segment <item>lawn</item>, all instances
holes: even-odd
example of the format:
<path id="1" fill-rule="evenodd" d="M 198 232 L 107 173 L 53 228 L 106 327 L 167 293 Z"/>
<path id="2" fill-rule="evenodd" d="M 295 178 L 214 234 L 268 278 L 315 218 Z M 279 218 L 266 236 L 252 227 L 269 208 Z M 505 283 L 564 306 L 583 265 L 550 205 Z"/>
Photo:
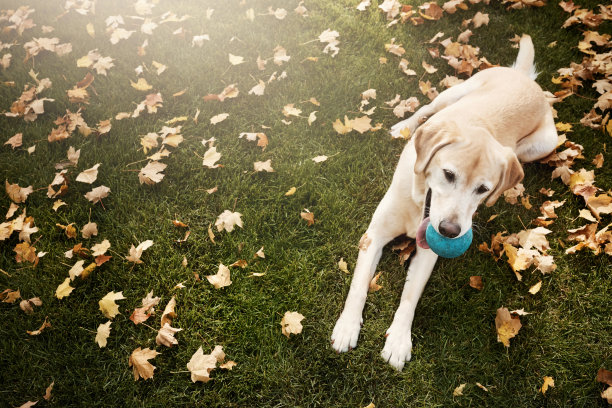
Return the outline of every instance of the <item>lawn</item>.
<path id="1" fill-rule="evenodd" d="M 603 94 L 591 86 L 598 79 L 609 94 L 610 81 L 602 74 L 565 89 L 557 71 L 610 48 L 609 40 L 580 49 L 585 30 L 611 33 L 609 20 L 597 26 L 561 26 L 572 15 L 552 0 L 542 7 L 508 8 L 509 4 L 464 4 L 467 9 L 432 17 L 412 2 L 415 20 L 391 24 L 376 2 L 360 12 L 357 0 L 149 1 L 98 1 L 93 9 L 83 2 L 28 0 L 29 9 L 13 14 L 24 1 L 2 0 L 0 58 L 11 53 L 10 65 L 0 70 L 0 117 L 0 179 L 34 190 L 25 198 L 1 192 L 0 215 L 19 205 L 0 230 L 0 292 L 7 289 L 0 304 L 0 406 L 18 406 L 33 400 L 38 406 L 367 407 L 403 407 L 407 406 L 576 407 L 606 406 L 597 370 L 612 367 L 610 249 L 565 251 L 575 244 L 567 230 L 597 223 L 598 231 L 610 223 L 610 210 L 601 209 L 595 222 L 578 216 L 587 206 L 574 187 L 595 185 L 603 197 L 612 187 L 608 132 L 579 123 Z M 466 31 L 460 24 L 478 12 L 488 15 L 489 22 L 474 28 L 468 43 L 492 64 L 511 65 L 517 53 L 510 39 L 527 32 L 533 38 L 541 88 L 552 93 L 570 89 L 556 106 L 561 134 L 585 148 L 569 171 L 581 176 L 593 170 L 594 180 L 575 179 L 571 186 L 550 175 L 556 168 L 544 163 L 525 164 L 524 194 L 531 206 L 499 200 L 492 208 L 481 207 L 474 220 L 474 244 L 460 259 L 439 261 L 419 303 L 414 323 L 412 360 L 398 373 L 379 356 L 404 284 L 405 266 L 388 246 L 379 265 L 381 290 L 369 294 L 358 348 L 346 354 L 335 354 L 329 344 L 332 328 L 341 311 L 352 277 L 337 266 L 341 258 L 354 269 L 360 238 L 389 184 L 405 140 L 391 138 L 387 129 L 400 120 L 386 101 L 416 97 L 422 105 L 430 102 L 418 82 L 444 90 L 441 80 L 447 76 L 468 77 L 428 51 L 429 47 L 445 55 L 440 41 Z M 516 233 L 533 227 L 544 201 L 561 201 L 547 236 L 557 269 L 545 274 L 530 266 L 518 281 L 505 256 L 498 261 L 477 247 L 499 232 Z M 231 369 L 215 368 L 209 382 L 192 382 L 187 365 L 200 346 L 207 355 L 219 344 L 235 366 Z M 496 340 L 495 311 L 502 306 L 532 313 L 520 317 L 523 326 L 507 347 Z M 128 359 L 137 348 L 157 350 L 152 378 L 135 380 Z M 169 315 L 178 345 L 155 344 L 165 307 L 174 298 L 175 316 Z M 87 276 L 66 280 L 76 262 L 94 263 L 91 247 L 107 240 L 110 247 Z M 38 87 L 44 110 L 24 117 L 14 103 L 31 87 Z M 148 320 L 136 325 L 129 317 L 151 290 L 159 302 Z M 339 134 L 336 120 L 370 117 L 372 130 Z M 281 320 L 287 311 L 302 313 L 302 332 L 287 336 L 281 332 Z M 16 258 L 15 248 L 25 248 L 19 232 L 37 227 L 29 238 L 37 264 Z M 116 316 L 100 310 L 99 301 L 110 292 L 123 292 Z M 230 267 L 232 285 L 216 289 L 205 276 L 215 275 L 222 264 Z M 242 227 L 220 231 L 217 218 L 226 211 L 241 213 Z M 79 112 L 85 122 L 71 132 L 60 120 L 68 112 Z M 95 342 L 99 325 L 113 321 L 105 348 Z M 100 163 L 93 183 L 78 181 L 80 173 Z M 34 39 L 55 38 L 72 48 L 37 40 L 44 50 L 23 46 Z M 101 185 L 111 189 L 99 202 L 84 196 Z M 161 172 L 143 173 L 141 169 L 154 160 L 167 166 Z M 26 314 L 20 302 L 37 297 L 43 302 Z M 84 225 L 95 222 L 98 235 L 83 238 Z M 65 164 L 70 147 L 81 152 L 77 163 Z M 154 244 L 137 256 L 129 250 L 148 240 Z M 377 97 L 362 105 L 362 92 L 375 88 Z M 482 276 L 482 291 L 469 286 L 470 276 Z M 326 43 L 318 39 L 327 29 L 340 34 Z M 545 375 L 554 378 L 554 387 L 540 392 Z M 55 294 L 62 282 L 75 289 L 64 296 Z M 397 66 L 403 58 L 416 75 L 407 75 Z M 406 52 L 399 56 L 385 49 L 399 43 Z M 598 1 L 578 3 L 599 14 Z M 25 227 L 13 225 L 27 207 Z M 20 132 L 22 143 L 3 144 Z M 541 280 L 543 286 L 535 295 L 527 291 Z M 539 192 L 543 188 L 555 190 L 551 198 Z M 256 170 L 267 161 L 273 172 Z M 421 61 L 438 69 L 428 74 Z M 50 326 L 31 336 L 47 319 Z M 100 57 L 81 59 L 95 49 Z M 603 167 L 592 162 L 601 154 Z M 463 395 L 452 394 L 463 383 Z M 53 382 L 48 400 L 42 397 Z"/>

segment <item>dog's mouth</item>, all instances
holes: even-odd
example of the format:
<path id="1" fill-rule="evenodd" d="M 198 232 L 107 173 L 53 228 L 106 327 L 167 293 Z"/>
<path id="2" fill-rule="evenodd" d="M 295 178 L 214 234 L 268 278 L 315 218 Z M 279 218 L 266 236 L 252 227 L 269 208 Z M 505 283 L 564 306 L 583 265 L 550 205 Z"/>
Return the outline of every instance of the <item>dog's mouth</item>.
<path id="1" fill-rule="evenodd" d="M 417 230 L 416 235 L 416 241 L 418 246 L 424 249 L 428 249 L 430 248 L 426 240 L 426 236 L 425 235 L 427 227 L 429 223 L 429 215 L 431 203 L 431 193 L 432 195 L 431 189 L 428 189 L 425 200 L 424 207 L 423 219 Z"/>

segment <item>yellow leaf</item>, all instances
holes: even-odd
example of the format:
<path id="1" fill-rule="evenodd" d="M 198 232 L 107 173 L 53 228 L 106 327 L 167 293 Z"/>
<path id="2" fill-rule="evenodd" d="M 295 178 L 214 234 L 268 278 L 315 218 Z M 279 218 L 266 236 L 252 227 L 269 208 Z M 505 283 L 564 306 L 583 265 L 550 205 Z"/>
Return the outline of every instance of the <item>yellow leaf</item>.
<path id="1" fill-rule="evenodd" d="M 534 285 L 529 289 L 529 293 L 530 293 L 533 295 L 537 294 L 540 290 L 542 285 L 542 281 L 540 281 Z"/>
<path id="2" fill-rule="evenodd" d="M 572 130 L 572 125 L 568 123 L 560 122 L 559 122 L 555 124 L 555 126 L 559 132 L 571 132 Z"/>
<path id="3" fill-rule="evenodd" d="M 296 187 L 292 187 L 283 195 L 288 196 L 292 196 L 297 191 Z"/>
<path id="4" fill-rule="evenodd" d="M 107 338 L 109 337 L 110 333 L 110 326 L 112 322 L 108 320 L 108 322 L 104 324 L 100 324 L 97 329 L 97 333 L 95 339 L 95 340 L 98 344 L 100 348 L 106 347 L 107 343 Z"/>
<path id="5" fill-rule="evenodd" d="M 211 275 L 206 276 L 209 282 L 217 289 L 223 288 L 232 284 L 230 277 L 230 272 L 229 268 L 222 264 L 220 264 L 218 270 L 217 274 Z"/>
<path id="6" fill-rule="evenodd" d="M 62 284 L 59 285 L 56 290 L 56 298 L 61 299 L 69 295 L 74 289 L 74 288 L 70 286 L 70 279 L 71 278 L 67 277 Z"/>
<path id="7" fill-rule="evenodd" d="M 101 311 L 107 318 L 111 319 L 118 314 L 120 314 L 118 306 L 114 301 L 119 300 L 126 299 L 121 292 L 110 292 L 106 295 L 99 301 L 99 307 Z"/>
<path id="8" fill-rule="evenodd" d="M 552 377 L 548 376 L 544 376 L 543 379 L 544 381 L 542 386 L 539 391 L 543 393 L 541 394 L 545 394 L 549 387 L 554 387 L 555 385 L 554 380 Z"/>
<path id="9" fill-rule="evenodd" d="M 152 87 L 143 77 L 139 78 L 137 82 L 135 83 L 132 81 L 130 81 L 132 87 L 140 91 L 147 91 L 151 89 L 152 89 Z"/>
<path id="10" fill-rule="evenodd" d="M 95 36 L 95 31 L 94 27 L 92 23 L 88 23 L 86 26 L 86 30 L 89 36 L 90 35 L 93 39 Z"/>
<path id="11" fill-rule="evenodd" d="M 510 346 L 509 340 L 517 335 L 522 325 L 518 316 L 511 316 L 511 315 L 507 308 L 502 307 L 502 308 L 497 309 L 497 314 L 495 320 L 496 327 L 498 338 L 498 342 L 502 342 L 506 348 Z"/>

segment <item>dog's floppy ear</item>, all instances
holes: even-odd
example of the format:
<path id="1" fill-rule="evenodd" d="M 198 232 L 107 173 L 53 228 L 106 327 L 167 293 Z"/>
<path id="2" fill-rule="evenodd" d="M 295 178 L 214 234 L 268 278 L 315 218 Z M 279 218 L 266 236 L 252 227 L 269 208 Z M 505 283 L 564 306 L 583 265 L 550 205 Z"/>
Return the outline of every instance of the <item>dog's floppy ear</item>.
<path id="1" fill-rule="evenodd" d="M 515 153 L 510 148 L 505 148 L 506 157 L 503 161 L 503 169 L 498 183 L 492 192 L 491 192 L 486 201 L 486 206 L 490 207 L 494 204 L 503 192 L 513 187 L 523 179 L 524 175 L 523 169 Z"/>
<path id="2" fill-rule="evenodd" d="M 415 174 L 420 174 L 425 171 L 435 154 L 442 148 L 455 142 L 457 138 L 447 127 L 437 123 L 426 122 L 417 129 L 414 136 L 414 144 L 416 152 L 416 159 L 414 167 Z M 448 123 L 447 125 L 456 126 L 454 123 Z"/>

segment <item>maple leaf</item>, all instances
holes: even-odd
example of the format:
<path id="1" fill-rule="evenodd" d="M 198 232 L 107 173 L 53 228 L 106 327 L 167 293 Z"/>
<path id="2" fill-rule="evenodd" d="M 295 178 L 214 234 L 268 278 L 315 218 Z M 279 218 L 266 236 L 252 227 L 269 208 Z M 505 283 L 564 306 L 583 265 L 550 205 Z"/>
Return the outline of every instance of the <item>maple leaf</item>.
<path id="1" fill-rule="evenodd" d="M 5 190 L 7 194 L 12 201 L 16 203 L 21 203 L 25 202 L 27 198 L 33 191 L 32 185 L 24 188 L 23 188 L 16 184 L 11 184 L 5 179 Z"/>
<path id="2" fill-rule="evenodd" d="M 111 190 L 108 187 L 104 186 L 100 186 L 95 188 L 94 188 L 89 192 L 85 194 L 85 198 L 86 198 L 94 204 L 98 203 L 96 202 L 101 202 L 102 199 L 107 197 Z"/>
<path id="3" fill-rule="evenodd" d="M 248 94 L 250 95 L 253 94 L 257 96 L 261 96 L 264 95 L 265 87 L 265 83 L 261 80 L 259 80 L 259 83 L 249 90 Z"/>
<path id="4" fill-rule="evenodd" d="M 293 312 L 287 311 L 284 315 L 280 323 L 281 327 L 282 334 L 289 338 L 291 334 L 298 334 L 302 332 L 302 326 L 301 322 L 304 318 L 304 316 L 297 312 Z"/>
<path id="5" fill-rule="evenodd" d="M 346 262 L 342 257 L 338 263 L 338 268 L 343 272 L 349 275 L 348 266 Z"/>
<path id="6" fill-rule="evenodd" d="M 533 286 L 527 291 L 533 295 L 537 294 L 540 290 L 542 285 L 542 281 L 540 281 Z"/>
<path id="7" fill-rule="evenodd" d="M 143 263 L 140 258 L 141 258 L 143 252 L 155 243 L 151 240 L 142 241 L 136 248 L 132 243 L 128 256 L 126 256 L 126 260 L 137 264 Z"/>
<path id="8" fill-rule="evenodd" d="M 5 303 L 9 303 L 11 304 L 21 297 L 20 290 L 15 290 L 7 289 L 0 293 L 0 300 Z"/>
<path id="9" fill-rule="evenodd" d="M 167 166 L 166 164 L 156 161 L 151 161 L 153 162 L 148 162 L 146 166 L 141 169 L 138 175 L 140 184 L 144 183 L 148 185 L 152 185 L 158 183 L 162 180 L 165 175 L 161 173 Z"/>
<path id="10" fill-rule="evenodd" d="M 115 302 L 117 300 L 121 300 L 126 299 L 121 292 L 115 292 L 111 291 L 104 296 L 99 302 L 99 308 L 102 313 L 106 317 L 110 319 L 114 318 L 118 314 L 120 314 L 118 306 Z"/>
<path id="11" fill-rule="evenodd" d="M 548 376 L 544 376 L 543 379 L 543 383 L 542 387 L 538 390 L 543 394 L 545 394 L 549 387 L 554 387 L 555 385 L 554 379 L 552 377 Z"/>
<path id="12" fill-rule="evenodd" d="M 168 347 L 172 347 L 172 345 L 178 345 L 178 340 L 174 336 L 177 332 L 183 330 L 179 328 L 172 328 L 167 322 L 158 332 L 156 339 L 156 344 L 158 345 L 162 344 Z"/>
<path id="13" fill-rule="evenodd" d="M 509 340 L 517 335 L 519 331 L 522 326 L 519 316 L 512 316 L 506 307 L 502 307 L 498 309 L 495 320 L 498 342 L 502 342 L 506 348 L 510 346 Z"/>
<path id="14" fill-rule="evenodd" d="M 370 281 L 368 287 L 368 292 L 375 292 L 383 288 L 382 287 L 382 286 L 378 284 L 378 281 L 382 273 L 383 272 L 380 272 L 374 276 Z"/>
<path id="15" fill-rule="evenodd" d="M 453 390 L 453 396 L 462 396 L 463 394 L 464 389 L 466 385 L 466 383 L 462 383 Z"/>
<path id="16" fill-rule="evenodd" d="M 160 299 L 159 297 L 153 297 L 153 291 L 150 291 L 145 298 L 142 299 L 142 307 L 136 308 L 132 314 L 129 319 L 135 323 L 133 324 L 138 324 L 143 322 L 147 320 L 154 312 L 154 307 L 159 303 Z"/>
<path id="17" fill-rule="evenodd" d="M 371 129 L 371 120 L 372 119 L 367 116 L 361 116 L 363 117 L 356 118 L 350 121 L 353 130 L 355 130 L 361 134 Z"/>
<path id="18" fill-rule="evenodd" d="M 23 134 L 21 133 L 17 133 L 6 141 L 3 145 L 9 145 L 11 146 L 13 150 L 18 147 L 22 146 L 22 140 Z"/>
<path id="19" fill-rule="evenodd" d="M 95 340 L 98 344 L 100 348 L 106 347 L 107 345 L 107 340 L 110 334 L 111 327 L 112 321 L 109 320 L 107 323 L 101 324 L 98 326 L 96 335 Z"/>
<path id="20" fill-rule="evenodd" d="M 260 172 L 264 171 L 269 172 L 274 172 L 274 170 L 271 166 L 271 159 L 266 160 L 268 161 L 260 161 L 254 162 L 254 169 L 256 172 Z"/>
<path id="21" fill-rule="evenodd" d="M 230 277 L 230 269 L 221 263 L 219 266 L 218 271 L 215 275 L 210 275 L 206 276 L 207 280 L 217 289 L 223 288 L 232 284 Z"/>
<path id="22" fill-rule="evenodd" d="M 147 79 L 140 77 L 137 82 L 130 81 L 132 87 L 140 91 L 147 91 L 153 88 L 152 87 L 152 86 L 145 80 Z"/>
<path id="23" fill-rule="evenodd" d="M 482 26 L 483 25 L 488 25 L 489 21 L 489 16 L 488 14 L 484 14 L 479 11 L 473 16 L 472 21 L 474 28 L 478 28 Z"/>
<path id="24" fill-rule="evenodd" d="M 226 210 L 218 216 L 215 225 L 218 231 L 224 230 L 228 232 L 233 232 L 235 225 L 243 229 L 243 223 L 241 218 L 242 214 L 238 212 L 233 212 Z"/>
<path id="25" fill-rule="evenodd" d="M 299 116 L 302 112 L 303 111 L 298 108 L 294 108 L 294 104 L 288 104 L 283 107 L 282 112 L 285 117 L 294 116 L 299 117 Z"/>
<path id="26" fill-rule="evenodd" d="M 210 379 L 210 374 L 216 367 L 217 363 L 222 362 L 225 358 L 225 354 L 222 346 L 217 345 L 211 353 L 212 354 L 205 355 L 201 347 L 193 354 L 187 365 L 187 367 L 191 374 L 191 378 L 192 382 L 200 381 L 207 383 Z"/>
<path id="27" fill-rule="evenodd" d="M 67 277 L 62 284 L 59 285 L 56 290 L 55 294 L 58 299 L 61 299 L 69 295 L 74 289 L 75 288 L 70 286 L 70 281 L 71 281 L 70 277 Z"/>
<path id="28" fill-rule="evenodd" d="M 27 242 L 23 242 L 15 246 L 14 251 L 16 254 L 16 262 L 20 263 L 26 261 L 32 263 L 34 267 L 38 264 L 39 258 L 36 253 L 36 249 Z"/>
<path id="29" fill-rule="evenodd" d="M 345 116 L 345 121 L 344 125 L 338 118 L 332 125 L 334 129 L 335 130 L 340 134 L 344 134 L 348 133 L 352 131 L 352 127 L 350 122 L 348 118 Z"/>
<path id="30" fill-rule="evenodd" d="M 173 296 L 168 303 L 165 308 L 162 314 L 161 319 L 161 324 L 162 328 L 165 324 L 170 324 L 173 322 L 170 320 L 176 317 L 175 309 L 176 305 L 176 301 L 174 296 Z"/>
<path id="31" fill-rule="evenodd" d="M 155 358 L 159 353 L 156 351 L 148 348 L 144 349 L 138 348 L 133 351 L 128 360 L 129 366 L 133 368 L 134 379 L 135 381 L 142 377 L 145 380 L 149 379 L 153 377 L 155 368 L 148 360 Z"/>

